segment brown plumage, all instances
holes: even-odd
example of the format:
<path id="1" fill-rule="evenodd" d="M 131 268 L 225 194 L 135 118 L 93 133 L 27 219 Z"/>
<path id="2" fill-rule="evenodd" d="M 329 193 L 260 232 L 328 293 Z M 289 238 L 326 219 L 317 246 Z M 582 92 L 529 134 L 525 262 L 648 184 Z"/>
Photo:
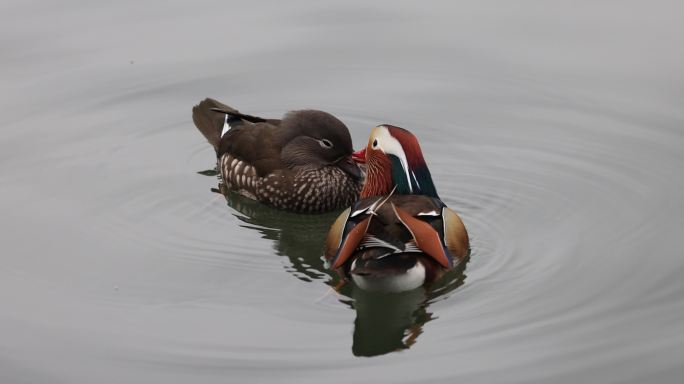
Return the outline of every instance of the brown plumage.
<path id="1" fill-rule="evenodd" d="M 314 110 L 291 111 L 281 119 L 269 119 L 243 114 L 232 108 L 208 97 L 193 108 L 193 121 L 199 130 L 216 150 L 218 165 L 223 180 L 229 189 L 274 207 L 291 211 L 312 213 L 329 211 L 347 206 L 357 199 L 362 183 L 362 172 L 351 158 L 353 152 L 351 138 L 347 128 L 340 120 L 325 112 Z"/>

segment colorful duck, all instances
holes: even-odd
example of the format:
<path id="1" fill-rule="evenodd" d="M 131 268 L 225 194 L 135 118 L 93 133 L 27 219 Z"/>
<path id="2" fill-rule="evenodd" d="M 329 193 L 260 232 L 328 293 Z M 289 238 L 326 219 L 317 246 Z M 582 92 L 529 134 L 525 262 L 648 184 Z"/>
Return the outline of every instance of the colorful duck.
<path id="1" fill-rule="evenodd" d="M 193 120 L 196 126 L 214 148 L 216 152 L 219 171 L 226 186 L 239 194 L 277 208 L 296 212 L 317 213 L 335 210 L 348 206 L 357 199 L 362 186 L 362 172 L 351 156 L 353 151 L 351 136 L 346 126 L 338 119 L 326 112 L 314 110 L 289 111 L 282 119 L 267 119 L 240 113 L 235 109 L 208 97 L 193 108 Z"/>
<path id="2" fill-rule="evenodd" d="M 465 258 L 469 251 L 469 239 L 464 225 L 459 216 L 440 200 L 417 139 L 411 132 L 399 127 L 388 125 L 381 125 L 372 129 L 367 148 L 354 154 L 356 159 L 367 163 L 365 184 L 359 200 L 341 214 L 332 226 L 326 240 L 325 256 L 330 268 L 338 271 L 346 278 L 350 277 L 360 288 L 371 291 L 386 291 L 391 292 L 406 291 L 434 281 Z"/>

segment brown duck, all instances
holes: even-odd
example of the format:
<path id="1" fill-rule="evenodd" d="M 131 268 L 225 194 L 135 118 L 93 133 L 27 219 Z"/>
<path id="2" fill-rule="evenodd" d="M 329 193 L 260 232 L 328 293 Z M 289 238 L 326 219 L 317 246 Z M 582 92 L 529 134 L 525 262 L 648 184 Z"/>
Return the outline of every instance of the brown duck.
<path id="1" fill-rule="evenodd" d="M 389 125 L 381 125 L 372 130 L 366 149 L 354 155 L 367 162 L 366 181 L 359 200 L 341 214 L 330 229 L 326 242 L 325 256 L 330 268 L 338 271 L 346 278 L 350 278 L 362 289 L 374 291 L 406 291 L 434 281 L 467 257 L 469 250 L 469 241 L 467 232 L 459 216 L 440 200 L 418 142 L 414 135 L 405 129 Z"/>
<path id="2" fill-rule="evenodd" d="M 280 209 L 297 212 L 318 213 L 342 208 L 349 205 L 357 199 L 362 186 L 362 172 L 351 157 L 353 150 L 351 137 L 346 126 L 331 114 L 315 110 L 290 111 L 281 119 L 267 119 L 245 114 L 208 97 L 193 108 L 193 122 L 216 151 L 219 171 L 226 186 L 242 195 Z"/>

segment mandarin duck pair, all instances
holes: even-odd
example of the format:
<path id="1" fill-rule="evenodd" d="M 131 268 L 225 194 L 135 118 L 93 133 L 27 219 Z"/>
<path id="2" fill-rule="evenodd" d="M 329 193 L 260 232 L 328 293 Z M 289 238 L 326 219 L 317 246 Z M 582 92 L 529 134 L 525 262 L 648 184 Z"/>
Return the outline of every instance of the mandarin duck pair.
<path id="1" fill-rule="evenodd" d="M 353 153 L 352 141 L 348 129 L 340 120 L 325 112 L 314 110 L 291 111 L 281 119 L 267 119 L 242 113 L 209 97 L 193 108 L 193 122 L 216 151 L 219 172 L 226 187 L 242 195 L 278 209 L 304 213 L 319 213 L 346 208 L 333 224 L 325 241 L 325 258 L 330 268 L 339 272 L 345 280 L 351 279 L 363 290 L 393 292 L 407 291 L 435 281 L 467 257 L 469 250 L 468 234 L 459 216 L 440 200 L 416 137 L 405 129 L 389 125 L 381 125 L 373 129 L 365 149 Z M 362 171 L 358 163 L 365 163 L 365 183 Z"/>

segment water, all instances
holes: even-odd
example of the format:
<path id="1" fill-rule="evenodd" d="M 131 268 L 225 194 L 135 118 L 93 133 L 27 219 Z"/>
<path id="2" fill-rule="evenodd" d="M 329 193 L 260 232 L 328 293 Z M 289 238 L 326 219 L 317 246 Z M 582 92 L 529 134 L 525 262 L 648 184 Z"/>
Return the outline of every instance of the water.
<path id="1" fill-rule="evenodd" d="M 3 383 L 210 383 L 271 381 L 305 383 L 354 379 L 372 382 L 635 382 L 679 383 L 684 372 L 683 198 L 684 95 L 683 6 L 678 1 L 440 2 L 264 2 L 256 4 L 217 2 L 5 2 L 0 7 L 0 51 L 2 55 L 0 106 L 0 234 L 0 378 Z M 357 148 L 363 145 L 371 127 L 384 122 L 412 129 L 419 137 L 441 197 L 462 216 L 471 236 L 473 252 L 465 270 L 456 271 L 437 292 L 378 297 L 344 288 L 342 296 L 331 292 L 334 281 L 321 266 L 321 239 L 334 215 L 300 216 L 277 212 L 238 198 L 216 194 L 217 178 L 197 173 L 213 167 L 213 152 L 190 122 L 190 107 L 208 95 L 253 114 L 276 117 L 290 109 L 319 107 L 348 123 Z"/>

